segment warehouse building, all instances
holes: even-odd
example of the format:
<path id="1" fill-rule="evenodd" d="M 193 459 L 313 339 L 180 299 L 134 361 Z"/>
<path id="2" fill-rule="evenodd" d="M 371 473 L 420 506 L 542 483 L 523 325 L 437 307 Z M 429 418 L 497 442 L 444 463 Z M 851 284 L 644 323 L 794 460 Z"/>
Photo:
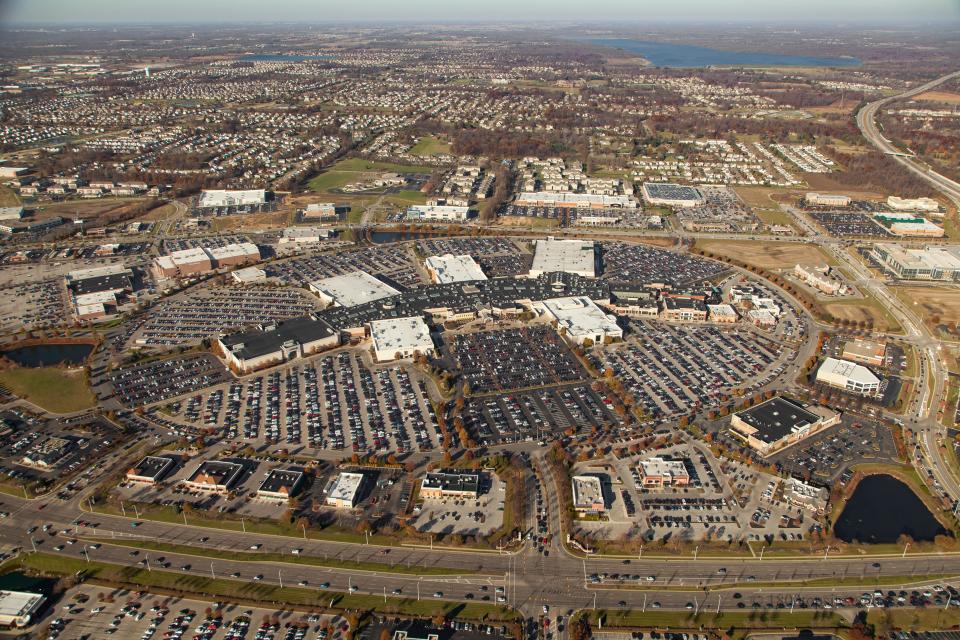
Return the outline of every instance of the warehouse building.
<path id="1" fill-rule="evenodd" d="M 157 279 L 174 278 L 182 279 L 205 274 L 215 269 L 243 265 L 259 261 L 261 257 L 259 250 L 254 243 L 237 243 L 212 248 L 198 247 L 171 252 L 167 255 L 154 258 L 151 268 Z"/>
<path id="2" fill-rule="evenodd" d="M 851 361 L 827 357 L 817 371 L 816 381 L 837 388 L 861 395 L 869 396 L 877 395 L 881 380 L 866 367 Z"/>
<path id="3" fill-rule="evenodd" d="M 239 375 L 324 351 L 338 346 L 340 341 L 339 332 L 334 330 L 327 322 L 313 314 L 307 315 L 271 324 L 260 325 L 256 328 L 220 336 L 217 340 L 220 352 L 231 369 Z"/>
<path id="4" fill-rule="evenodd" d="M 419 495 L 423 498 L 433 498 L 460 497 L 475 498 L 479 496 L 480 488 L 480 473 L 464 473 L 445 471 L 443 472 L 427 473 L 422 481 Z"/>
<path id="5" fill-rule="evenodd" d="M 809 192 L 805 194 L 804 201 L 808 206 L 843 207 L 848 207 L 851 203 L 851 199 L 848 195 L 832 194 L 824 194 L 813 192 Z"/>
<path id="6" fill-rule="evenodd" d="M 677 207 L 683 208 L 702 205 L 706 202 L 702 193 L 695 187 L 670 183 L 657 183 L 645 182 L 642 187 L 642 193 L 645 202 L 654 206 Z"/>
<path id="7" fill-rule="evenodd" d="M 126 472 L 126 479 L 129 481 L 150 484 L 154 484 L 160 481 L 170 473 L 176 465 L 173 459 L 169 457 L 159 456 L 146 456 Z"/>
<path id="8" fill-rule="evenodd" d="M 295 495 L 302 486 L 304 475 L 302 471 L 295 469 L 271 469 L 257 490 L 258 497 L 279 500 L 286 500 Z"/>
<path id="9" fill-rule="evenodd" d="M 431 277 L 433 283 L 446 283 L 467 281 L 486 280 L 486 276 L 480 267 L 470 255 L 458 255 L 446 254 L 441 256 L 430 256 L 425 261 L 425 266 Z"/>
<path id="10" fill-rule="evenodd" d="M 326 278 L 309 283 L 309 289 L 317 295 L 324 304 L 345 307 L 352 307 L 400 294 L 399 291 L 378 278 L 362 271 L 357 271 L 350 273 Z"/>
<path id="11" fill-rule="evenodd" d="M 435 347 L 431 337 L 429 328 L 422 317 L 415 316 L 402 318 L 379 320 L 369 323 L 374 355 L 377 362 L 387 362 L 398 359 L 409 358 L 418 352 L 426 355 L 434 352 Z"/>
<path id="12" fill-rule="evenodd" d="M 839 423 L 840 415 L 823 407 L 809 405 L 805 406 L 798 402 L 784 397 L 776 397 L 732 415 L 730 426 L 733 434 L 763 456 L 767 456 L 826 428 Z"/>
<path id="13" fill-rule="evenodd" d="M 364 483 L 364 474 L 352 472 L 341 472 L 328 486 L 325 492 L 325 504 L 332 507 L 349 509 L 355 507 L 359 499 L 361 490 Z"/>
<path id="14" fill-rule="evenodd" d="M 558 240 L 549 238 L 544 240 L 537 240 L 532 267 L 529 272 L 529 277 L 534 278 L 544 274 L 558 272 L 572 273 L 584 277 L 593 278 L 596 274 L 596 261 L 595 246 L 593 241 L 578 240 Z"/>
<path id="15" fill-rule="evenodd" d="M 578 516 L 603 515 L 606 511 L 606 505 L 603 494 L 602 484 L 600 478 L 592 475 L 576 475 L 571 478 L 574 510 Z"/>
<path id="16" fill-rule="evenodd" d="M 579 296 L 550 299 L 534 304 L 534 310 L 556 321 L 558 331 L 577 344 L 583 345 L 588 341 L 593 344 L 600 344 L 607 338 L 619 340 L 623 338 L 623 331 L 616 322 L 616 317 L 606 313 L 588 297 Z"/>

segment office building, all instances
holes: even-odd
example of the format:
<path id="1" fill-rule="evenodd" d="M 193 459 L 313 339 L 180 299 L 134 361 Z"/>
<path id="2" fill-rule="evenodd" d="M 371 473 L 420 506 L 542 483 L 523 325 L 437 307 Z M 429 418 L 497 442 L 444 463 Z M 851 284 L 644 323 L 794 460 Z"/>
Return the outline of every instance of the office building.
<path id="1" fill-rule="evenodd" d="M 817 370 L 816 381 L 837 388 L 861 395 L 870 396 L 875 395 L 879 392 L 880 379 L 864 366 L 851 361 L 827 357 Z"/>
<path id="2" fill-rule="evenodd" d="M 924 280 L 954 282 L 960 282 L 960 245 L 942 246 L 933 246 L 925 248 L 906 248 L 899 244 L 887 243 L 879 243 L 872 246 L 871 257 L 899 278 L 911 280 Z"/>
<path id="3" fill-rule="evenodd" d="M 804 202 L 810 206 L 833 207 L 848 207 L 851 203 L 851 199 L 849 196 L 837 194 L 824 194 L 813 192 L 807 192 L 804 198 Z"/>
<path id="4" fill-rule="evenodd" d="M 935 214 L 939 212 L 940 206 L 936 200 L 928 197 L 915 198 L 915 199 L 902 198 L 897 196 L 889 196 L 886 202 L 888 207 L 894 211 L 911 211 L 926 212 Z"/>

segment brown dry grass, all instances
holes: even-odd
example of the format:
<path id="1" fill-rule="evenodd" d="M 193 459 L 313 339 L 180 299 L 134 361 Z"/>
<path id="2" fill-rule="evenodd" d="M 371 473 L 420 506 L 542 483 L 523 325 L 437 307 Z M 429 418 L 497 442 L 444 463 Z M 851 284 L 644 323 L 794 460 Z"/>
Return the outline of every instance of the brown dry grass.
<path id="1" fill-rule="evenodd" d="M 897 286 L 892 289 L 895 294 L 908 305 L 912 305 L 917 315 L 921 317 L 930 329 L 934 330 L 933 317 L 939 316 L 940 322 L 952 320 L 960 322 L 960 288 L 934 285 L 930 286 Z"/>
<path id="2" fill-rule="evenodd" d="M 760 268 L 773 269 L 792 269 L 797 263 L 808 264 L 834 264 L 834 260 L 818 247 L 806 244 L 769 241 L 744 241 L 708 240 L 697 242 L 697 246 L 718 255 L 726 256 Z"/>
<path id="3" fill-rule="evenodd" d="M 290 224 L 292 213 L 285 211 L 268 213 L 235 215 L 216 218 L 213 223 L 216 230 L 221 232 L 230 231 L 248 231 L 258 229 L 269 229 Z"/>
<path id="4" fill-rule="evenodd" d="M 960 104 L 960 94 L 946 91 L 927 91 L 916 96 L 912 99 L 918 100 L 940 102 L 950 104 Z"/>

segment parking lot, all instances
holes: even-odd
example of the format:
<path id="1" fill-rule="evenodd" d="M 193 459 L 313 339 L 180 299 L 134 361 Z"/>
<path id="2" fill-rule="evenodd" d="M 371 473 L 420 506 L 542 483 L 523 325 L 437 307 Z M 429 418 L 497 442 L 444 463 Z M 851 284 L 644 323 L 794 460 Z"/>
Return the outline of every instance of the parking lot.
<path id="1" fill-rule="evenodd" d="M 170 253 L 188 249 L 205 248 L 222 248 L 232 244 L 250 243 L 251 241 L 248 236 L 240 234 L 222 234 L 200 237 L 167 238 L 163 241 L 162 248 L 162 253 Z"/>
<path id="2" fill-rule="evenodd" d="M 423 499 L 414 509 L 414 516 L 407 521 L 419 531 L 443 534 L 455 534 L 481 536 L 489 535 L 503 524 L 505 489 L 505 484 L 494 473 L 481 476 L 488 480 L 487 486 L 482 486 L 479 496 L 475 499 L 467 497 L 452 497 Z"/>
<path id="3" fill-rule="evenodd" d="M 631 334 L 626 341 L 609 347 L 595 348 L 590 355 L 599 370 L 611 369 L 648 415 L 655 419 L 719 405 L 723 395 L 730 393 L 732 389 L 776 374 L 791 351 L 749 328 L 721 329 L 715 326 L 679 326 L 651 320 L 631 320 Z"/>
<path id="4" fill-rule="evenodd" d="M 586 373 L 563 340 L 553 329 L 545 325 L 488 332 L 459 334 L 448 339 L 446 351 L 473 393 L 482 393 L 551 385 L 586 379 Z"/>
<path id="5" fill-rule="evenodd" d="M 190 291 L 190 296 L 179 296 L 174 300 L 166 301 L 148 311 L 146 320 L 130 337 L 130 346 L 172 346 L 198 342 L 227 330 L 296 317 L 305 315 L 319 308 L 317 299 L 300 290 L 292 289 L 217 287 Z"/>
<path id="6" fill-rule="evenodd" d="M 0 288 L 0 330 L 4 333 L 13 333 L 25 330 L 56 327 L 65 324 L 71 320 L 67 304 L 66 292 L 60 280 L 44 280 L 37 282 L 8 286 Z"/>
<path id="7" fill-rule="evenodd" d="M 441 435 L 425 381 L 410 374 L 406 367 L 391 365 L 373 368 L 362 359 L 360 350 L 351 350 L 322 356 L 278 370 L 222 384 L 223 380 L 214 382 L 209 389 L 168 405 L 165 410 L 177 423 L 204 429 L 220 430 L 227 439 L 245 443 L 301 445 L 325 449 L 350 449 L 357 452 L 430 450 L 439 447 Z"/>
<path id="8" fill-rule="evenodd" d="M 451 254 L 472 256 L 489 278 L 512 277 L 528 273 L 532 264 L 533 256 L 529 251 L 523 250 L 515 243 L 509 239 L 497 237 L 482 238 L 440 238 L 419 240 L 416 244 L 417 251 L 424 256 Z"/>
<path id="9" fill-rule="evenodd" d="M 110 373 L 110 380 L 114 387 L 119 400 L 128 406 L 133 407 L 160 402 L 181 395 L 226 382 L 230 377 L 224 365 L 211 354 L 202 354 L 183 356 L 120 368 Z"/>
<path id="10" fill-rule="evenodd" d="M 832 236 L 837 237 L 889 237 L 890 233 L 872 218 L 864 213 L 854 212 L 819 211 L 809 211 L 805 212 Z"/>
<path id="11" fill-rule="evenodd" d="M 304 286 L 312 281 L 361 270 L 373 275 L 384 275 L 402 287 L 411 288 L 422 285 L 425 281 L 412 258 L 412 254 L 405 245 L 380 245 L 372 247 L 331 253 L 324 253 L 275 262 L 263 267 L 269 276 L 277 278 L 286 285 Z"/>
<path id="12" fill-rule="evenodd" d="M 684 228 L 690 231 L 709 230 L 745 233 L 754 231 L 760 226 L 760 221 L 753 213 L 749 206 L 729 187 L 721 186 L 698 186 L 697 188 L 704 197 L 704 203 L 696 206 L 677 208 L 676 214 Z"/>
<path id="13" fill-rule="evenodd" d="M 462 622 L 451 620 L 445 621 L 443 625 L 437 626 L 428 620 L 403 620 L 386 617 L 372 619 L 370 624 L 366 625 L 358 636 L 356 640 L 380 640 L 385 630 L 391 640 L 396 631 L 401 630 L 406 631 L 409 638 L 427 638 L 432 634 L 436 634 L 440 640 L 506 640 L 513 637 L 508 634 L 508 630 L 505 626 Z M 477 599 L 489 600 L 489 597 L 482 598 L 478 595 Z"/>
<path id="14" fill-rule="evenodd" d="M 175 638 L 188 637 L 201 640 L 243 640 L 249 638 L 259 640 L 340 640 L 349 628 L 344 619 L 334 616 L 224 604 L 137 592 L 105 589 L 90 585 L 82 585 L 68 591 L 60 602 L 50 608 L 38 628 L 50 630 L 47 636 L 67 640 L 110 637 L 149 640 L 153 638 Z"/>
<path id="15" fill-rule="evenodd" d="M 770 460 L 789 474 L 799 478 L 808 479 L 816 484 L 828 486 L 837 480 L 845 470 L 854 465 L 866 462 L 896 461 L 897 455 L 896 446 L 889 426 L 878 422 L 869 421 L 858 418 L 844 417 L 841 424 L 818 433 L 773 456 Z"/>
<path id="16" fill-rule="evenodd" d="M 618 283 L 629 285 L 644 284 L 668 284 L 675 288 L 694 284 L 716 277 L 728 269 L 722 264 L 692 255 L 659 249 L 645 245 L 610 242 L 606 242 L 602 244 L 603 278 L 611 282 L 611 287 L 615 289 Z"/>
<path id="17" fill-rule="evenodd" d="M 0 440 L 0 472 L 13 480 L 25 485 L 33 485 L 32 492 L 39 492 L 43 487 L 67 480 L 76 475 L 90 470 L 92 460 L 100 461 L 128 440 L 121 431 L 106 421 L 93 415 L 87 415 L 65 420 L 48 418 L 17 409 L 0 412 L 0 418 L 13 429 Z M 73 494 L 82 482 L 74 478 L 70 483 L 60 489 L 58 497 L 65 498 Z"/>
<path id="18" fill-rule="evenodd" d="M 572 207 L 534 206 L 511 204 L 506 204 L 498 210 L 498 216 L 515 217 L 527 217 L 557 220 L 560 227 L 569 227 L 579 224 L 581 210 Z M 631 227 L 646 226 L 648 218 L 640 208 L 627 208 L 612 207 L 608 208 L 590 208 L 587 213 L 592 217 L 608 217 L 610 221 L 609 225 L 603 226 L 618 227 Z M 591 224 L 597 224 L 591 220 Z"/>
<path id="19" fill-rule="evenodd" d="M 615 424 L 620 421 L 609 408 L 612 402 L 602 391 L 595 391 L 586 383 L 534 391 L 510 393 L 494 396 L 469 398 L 458 416 L 451 419 L 461 418 L 466 430 L 476 442 L 484 446 L 524 441 L 541 441 L 569 430 L 579 433 L 588 433 L 595 427 L 599 428 Z"/>

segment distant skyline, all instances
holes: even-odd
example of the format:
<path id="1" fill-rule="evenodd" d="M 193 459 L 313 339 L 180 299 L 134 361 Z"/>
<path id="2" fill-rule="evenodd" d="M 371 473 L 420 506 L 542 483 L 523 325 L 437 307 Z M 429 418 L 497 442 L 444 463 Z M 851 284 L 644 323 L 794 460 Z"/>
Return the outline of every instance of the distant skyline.
<path id="1" fill-rule="evenodd" d="M 0 0 L 0 23 L 6 26 L 33 24 L 85 24 L 275 22 L 294 21 L 318 23 L 331 22 L 503 22 L 514 21 L 535 22 L 578 21 L 622 23 L 658 22 L 839 23 L 927 23 L 942 26 L 944 22 L 960 22 L 960 0 L 789 0 L 778 2 L 766 0 L 594 0 L 573 2 L 569 0 L 488 0 L 470 4 L 448 0 L 355 0 L 350 3 L 329 0 L 126 0 Z"/>

